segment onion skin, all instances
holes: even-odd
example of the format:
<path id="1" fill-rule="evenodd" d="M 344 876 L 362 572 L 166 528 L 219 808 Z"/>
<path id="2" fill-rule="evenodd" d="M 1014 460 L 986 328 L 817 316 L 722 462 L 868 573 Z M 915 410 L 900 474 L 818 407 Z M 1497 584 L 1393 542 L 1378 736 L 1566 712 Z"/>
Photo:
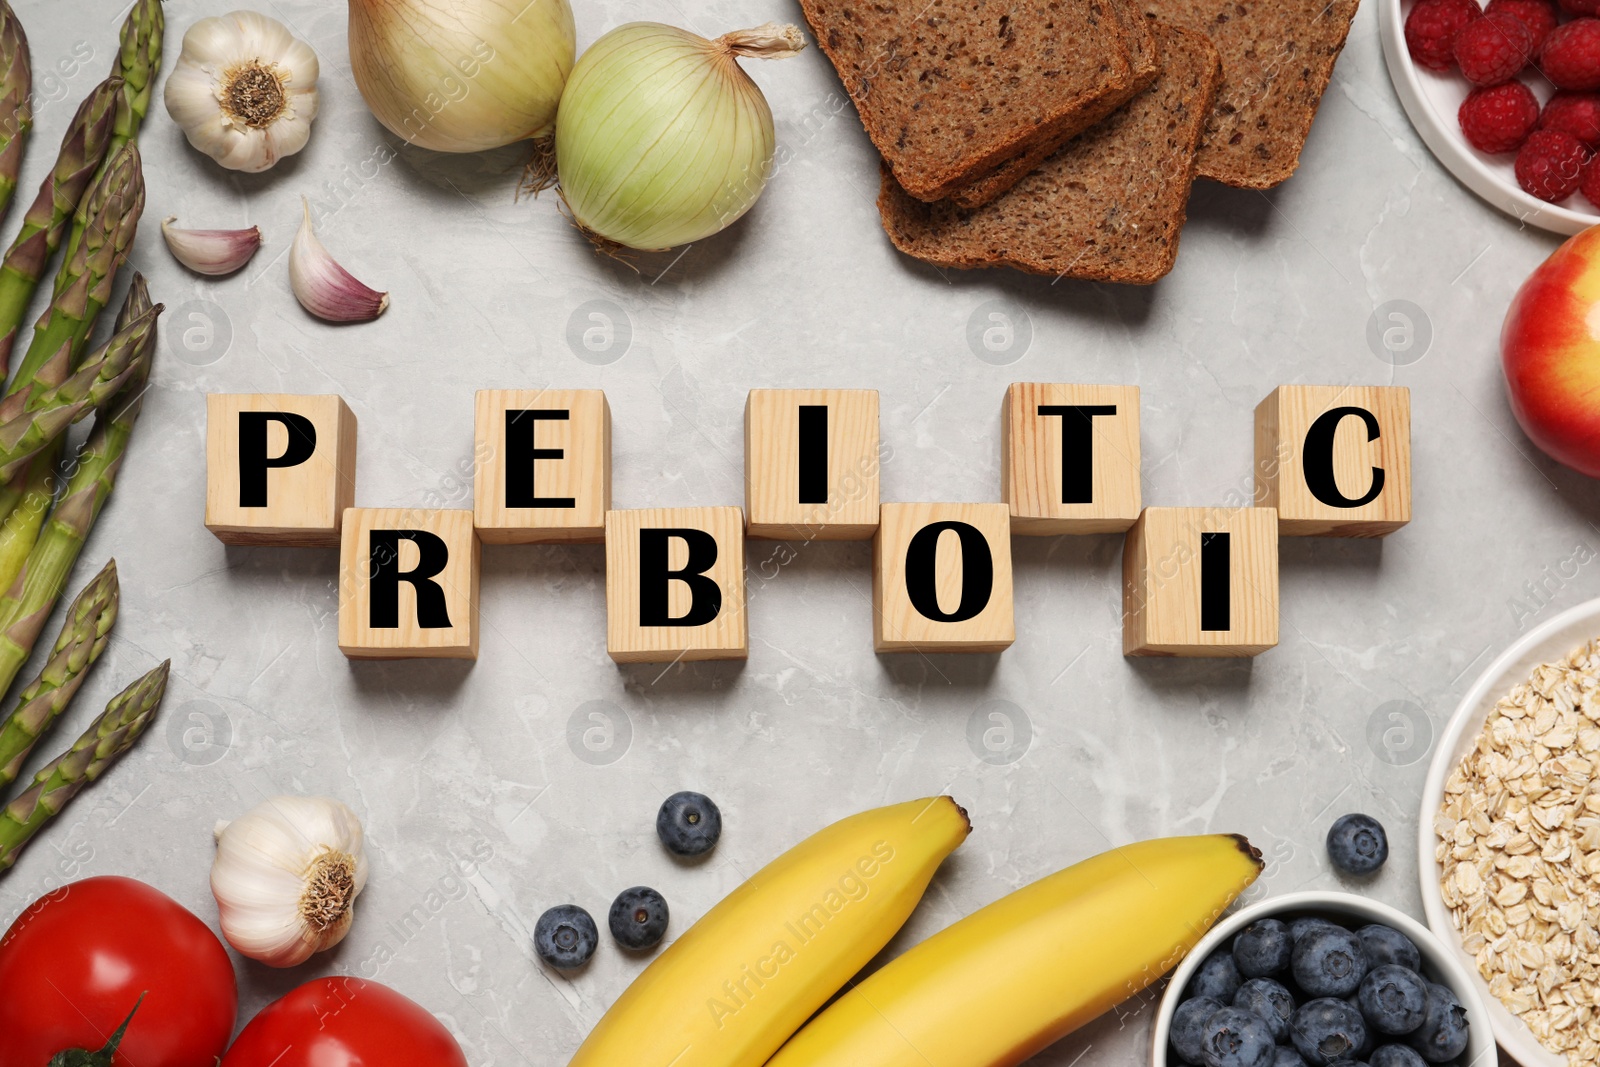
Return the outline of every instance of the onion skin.
<path id="1" fill-rule="evenodd" d="M 777 142 L 771 110 L 760 90 L 739 65 L 732 49 L 687 31 L 656 23 L 631 23 L 607 33 L 583 54 L 569 79 L 562 100 L 555 141 L 562 196 L 583 230 L 635 250 L 662 250 L 704 239 L 736 221 L 756 202 L 770 176 Z"/>
<path id="2" fill-rule="evenodd" d="M 349 0 L 349 45 L 354 77 L 370 111 L 388 130 L 408 142 L 435 151 L 458 153 L 481 151 L 549 134 L 563 88 L 573 66 L 577 43 L 569 0 Z"/>
<path id="3" fill-rule="evenodd" d="M 1569 239 L 1529 276 L 1512 301 L 1501 334 L 1501 352 L 1508 396 L 1515 417 L 1531 441 L 1552 458 L 1590 477 L 1600 477 L 1600 229 L 1597 225 Z"/>

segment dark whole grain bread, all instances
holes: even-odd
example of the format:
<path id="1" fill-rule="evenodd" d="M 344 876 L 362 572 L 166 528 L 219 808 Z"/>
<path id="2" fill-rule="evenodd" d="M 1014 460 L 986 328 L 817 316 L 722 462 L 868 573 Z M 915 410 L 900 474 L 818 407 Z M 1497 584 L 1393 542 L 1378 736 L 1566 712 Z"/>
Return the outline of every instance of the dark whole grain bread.
<path id="1" fill-rule="evenodd" d="M 869 135 L 905 190 L 918 199 L 936 201 L 990 174 L 1003 163 L 1042 144 L 1060 146 L 1099 117 L 1102 101 L 1126 94 L 1134 78 L 1130 35 L 1107 0 L 800 0 L 819 45 L 834 66 Z"/>
<path id="2" fill-rule="evenodd" d="M 1359 0 L 1143 0 L 1147 12 L 1161 21 L 1206 32 L 1222 55 L 1223 81 L 1200 154 L 1198 175 L 1242 188 L 1263 189 L 1277 185 L 1294 173 L 1315 115 L 1356 13 Z"/>
<path id="3" fill-rule="evenodd" d="M 1133 75 L 1124 90 L 1107 96 L 1085 115 L 1085 129 L 1102 120 L 1150 85 L 1159 71 L 1160 57 L 1152 23 L 1127 0 L 1106 0 L 1128 35 L 1132 51 Z M 1006 192 L 1064 144 L 1063 140 L 1043 141 L 1024 153 L 1004 163 L 990 175 L 952 193 L 947 199 L 964 208 L 974 209 L 990 202 Z"/>
<path id="4" fill-rule="evenodd" d="M 1220 80 L 1220 58 L 1206 35 L 1160 24 L 1156 30 L 1163 68 L 1151 86 L 1110 117 L 1073 140 L 999 199 L 972 212 L 947 201 L 930 205 L 908 196 L 885 168 L 879 206 L 890 240 L 905 253 L 936 265 L 961 268 L 1007 266 L 1042 275 L 1139 284 L 1151 284 L 1171 271 L 1185 217 L 1200 137 Z"/>

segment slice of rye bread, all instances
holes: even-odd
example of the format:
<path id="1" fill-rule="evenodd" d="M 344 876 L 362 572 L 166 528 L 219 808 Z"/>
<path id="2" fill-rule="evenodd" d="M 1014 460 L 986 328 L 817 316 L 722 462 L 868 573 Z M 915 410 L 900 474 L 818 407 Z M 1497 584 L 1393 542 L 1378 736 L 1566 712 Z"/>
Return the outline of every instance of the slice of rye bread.
<path id="1" fill-rule="evenodd" d="M 1159 71 L 1160 54 L 1151 22 L 1125 0 L 1106 0 L 1128 33 L 1133 49 L 1133 76 L 1124 91 L 1106 97 L 1090 111 L 1085 129 L 1102 120 L 1150 85 Z M 1006 192 L 1064 144 L 1063 140 L 1040 143 L 1028 151 L 1004 163 L 987 177 L 954 192 L 948 198 L 960 207 L 974 209 L 990 202 Z"/>
<path id="2" fill-rule="evenodd" d="M 1359 0 L 1143 0 L 1147 13 L 1162 21 L 1207 32 L 1223 56 L 1223 84 L 1203 141 L 1198 168 L 1199 175 L 1241 188 L 1262 189 L 1276 186 L 1294 173 L 1315 115 L 1355 16 Z"/>
<path id="3" fill-rule="evenodd" d="M 929 205 L 906 195 L 885 168 L 879 206 L 889 238 L 903 252 L 936 265 L 961 268 L 1005 266 L 1044 275 L 1136 284 L 1151 284 L 1172 270 L 1184 221 L 1200 137 L 1220 80 L 1220 56 L 1207 37 L 1189 30 L 1161 25 L 1156 30 L 1164 68 L 1150 87 L 1102 123 L 1080 135 L 996 201 L 975 211 L 964 211 L 948 201 Z"/>
<path id="4" fill-rule="evenodd" d="M 800 0 L 817 40 L 856 106 L 867 133 L 908 193 L 934 202 L 978 180 L 1008 160 L 1044 143 L 1059 146 L 1092 123 L 1101 101 L 1125 93 L 1134 77 L 1129 33 L 1105 0 Z"/>

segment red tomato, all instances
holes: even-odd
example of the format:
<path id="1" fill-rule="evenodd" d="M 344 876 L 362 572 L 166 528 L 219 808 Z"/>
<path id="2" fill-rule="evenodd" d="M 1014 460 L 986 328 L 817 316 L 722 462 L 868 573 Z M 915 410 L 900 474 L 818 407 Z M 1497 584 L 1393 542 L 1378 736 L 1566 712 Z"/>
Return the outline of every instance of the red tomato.
<path id="1" fill-rule="evenodd" d="M 237 992 L 232 963 L 219 940 L 202 921 L 166 895 L 141 882 L 123 877 L 95 877 L 67 885 L 37 900 L 22 913 L 0 942 L 0 1067 L 45 1067 L 55 1053 L 75 1048 L 97 1051 L 145 995 L 112 1063 L 122 1067 L 212 1067 L 228 1041 L 236 1018 Z"/>
<path id="2" fill-rule="evenodd" d="M 468 1062 L 450 1032 L 426 1009 L 384 985 L 351 977 L 328 977 L 309 981 L 266 1007 L 245 1027 L 223 1060 L 222 1067 L 465 1067 Z"/>

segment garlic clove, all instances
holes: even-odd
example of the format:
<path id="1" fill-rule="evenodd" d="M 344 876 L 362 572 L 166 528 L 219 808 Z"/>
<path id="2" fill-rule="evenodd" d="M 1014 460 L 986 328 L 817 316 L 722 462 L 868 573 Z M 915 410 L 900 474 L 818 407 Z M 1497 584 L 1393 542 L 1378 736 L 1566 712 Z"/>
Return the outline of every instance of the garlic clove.
<path id="1" fill-rule="evenodd" d="M 313 315 L 331 322 L 353 322 L 368 321 L 381 315 L 389 304 L 389 295 L 364 285 L 333 259 L 315 235 L 308 201 L 302 197 L 304 216 L 289 256 L 289 271 L 292 290 L 302 306 Z"/>
<path id="2" fill-rule="evenodd" d="M 173 226 L 176 216 L 169 216 L 162 222 L 162 232 L 168 248 L 177 260 L 192 271 L 206 276 L 221 276 L 233 273 L 244 267 L 261 247 L 263 237 L 258 227 L 236 230 L 184 229 Z"/>

